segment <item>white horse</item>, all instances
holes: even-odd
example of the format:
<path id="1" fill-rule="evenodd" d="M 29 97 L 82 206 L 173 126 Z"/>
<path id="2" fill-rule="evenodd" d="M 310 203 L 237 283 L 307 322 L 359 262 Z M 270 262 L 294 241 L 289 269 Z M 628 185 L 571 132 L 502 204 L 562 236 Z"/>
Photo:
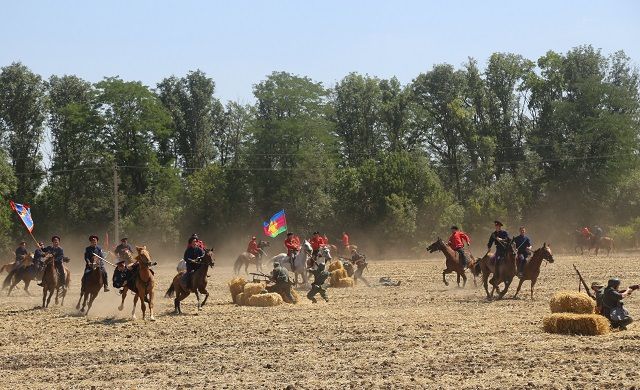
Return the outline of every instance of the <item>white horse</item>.
<path id="1" fill-rule="evenodd" d="M 298 275 L 301 275 L 305 286 L 308 285 L 308 280 L 306 268 L 308 259 L 309 259 L 312 252 L 312 249 L 309 241 L 305 240 L 301 249 L 295 257 L 293 267 L 287 254 L 285 253 L 281 253 L 271 258 L 270 262 L 277 262 L 289 271 L 294 273 L 294 280 L 297 285 Z"/>

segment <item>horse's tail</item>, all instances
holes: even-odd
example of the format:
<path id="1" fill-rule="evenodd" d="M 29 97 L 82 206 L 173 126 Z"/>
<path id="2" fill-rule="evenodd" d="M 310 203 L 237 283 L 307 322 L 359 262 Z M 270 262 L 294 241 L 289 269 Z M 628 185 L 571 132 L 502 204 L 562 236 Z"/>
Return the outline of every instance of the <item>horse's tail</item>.
<path id="1" fill-rule="evenodd" d="M 173 282 L 172 282 L 169 288 L 165 294 L 165 298 L 168 298 L 173 297 L 175 290 Z"/>
<path id="2" fill-rule="evenodd" d="M 239 273 L 243 262 L 243 256 L 242 254 L 238 256 L 234 264 L 234 273 L 237 274 Z"/>
<path id="3" fill-rule="evenodd" d="M 10 271 L 8 275 L 6 277 L 3 282 L 2 289 L 3 290 L 9 287 L 9 285 L 10 285 L 14 275 L 15 275 L 16 271 L 15 269 L 11 271 Z"/>

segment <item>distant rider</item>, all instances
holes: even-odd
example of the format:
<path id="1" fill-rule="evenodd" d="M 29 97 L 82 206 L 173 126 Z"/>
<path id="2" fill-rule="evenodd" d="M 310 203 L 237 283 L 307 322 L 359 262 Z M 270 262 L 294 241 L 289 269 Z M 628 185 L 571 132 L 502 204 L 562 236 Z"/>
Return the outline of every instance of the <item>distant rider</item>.
<path id="1" fill-rule="evenodd" d="M 288 232 L 287 237 L 284 242 L 284 244 L 287 250 L 287 255 L 293 269 L 294 262 L 297 255 L 301 248 L 300 240 L 297 236 L 290 232 Z"/>
<path id="2" fill-rule="evenodd" d="M 189 289 L 191 285 L 191 277 L 193 273 L 201 266 L 200 260 L 205 256 L 205 252 L 199 245 L 197 235 L 195 238 L 192 234 L 188 241 L 188 246 L 184 254 L 183 258 L 186 264 L 187 271 L 183 277 L 185 284 Z"/>
<path id="3" fill-rule="evenodd" d="M 58 273 L 60 278 L 64 280 L 65 276 L 63 263 L 64 257 L 64 252 L 62 247 L 60 247 L 60 238 L 57 234 L 51 237 L 52 245 L 43 249 L 45 253 L 53 255 L 54 261 L 54 265 Z M 43 287 L 44 280 L 37 284 Z"/>
<path id="4" fill-rule="evenodd" d="M 532 244 L 528 236 L 526 236 L 526 229 L 523 225 L 519 229 L 519 235 L 513 238 L 513 241 L 515 244 L 517 252 L 517 266 L 518 272 L 517 276 L 521 279 L 524 275 L 524 271 L 527 261 L 528 256 L 531 254 L 532 248 Z"/>
<path id="5" fill-rule="evenodd" d="M 496 280 L 498 277 L 499 269 L 499 265 L 500 261 L 506 257 L 507 250 L 509 237 L 508 232 L 502 229 L 503 225 L 500 221 L 496 220 L 494 223 L 495 231 L 491 235 L 487 245 L 489 251 L 495 242 L 496 249 L 495 253 L 491 261 L 495 264 L 495 273 L 494 273 Z"/>
<path id="6" fill-rule="evenodd" d="M 448 240 L 448 244 L 452 249 L 458 253 L 461 265 L 464 268 L 468 262 L 464 250 L 465 242 L 468 247 L 470 244 L 470 237 L 464 232 L 460 231 L 458 227 L 454 225 L 455 226 L 451 226 L 451 235 Z"/>
<path id="7" fill-rule="evenodd" d="M 104 292 L 109 292 L 108 283 L 108 278 L 107 273 L 104 267 L 104 261 L 103 259 L 105 255 L 100 246 L 98 246 L 98 237 L 95 235 L 91 235 L 89 239 L 91 246 L 86 247 L 84 256 L 85 264 L 85 269 L 83 277 L 83 283 L 86 276 L 91 270 L 91 264 L 92 264 L 94 255 L 99 257 L 97 260 L 103 279 Z"/>

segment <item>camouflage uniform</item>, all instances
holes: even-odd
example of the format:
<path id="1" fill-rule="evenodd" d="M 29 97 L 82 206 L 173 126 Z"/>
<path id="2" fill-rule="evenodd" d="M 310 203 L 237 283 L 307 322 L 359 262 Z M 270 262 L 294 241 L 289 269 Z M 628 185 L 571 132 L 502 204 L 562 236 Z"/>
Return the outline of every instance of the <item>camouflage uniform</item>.
<path id="1" fill-rule="evenodd" d="M 291 287 L 287 270 L 284 267 L 280 266 L 279 262 L 274 262 L 274 268 L 271 274 L 271 278 L 274 283 L 273 290 L 285 295 L 289 302 L 295 302 L 295 300 L 291 293 Z"/>
<path id="2" fill-rule="evenodd" d="M 330 273 L 325 270 L 325 266 L 323 263 L 319 263 L 316 270 L 310 270 L 314 277 L 314 281 L 311 289 L 307 295 L 307 298 L 311 300 L 313 303 L 317 303 L 317 299 L 316 301 L 315 296 L 318 292 L 324 300 L 328 302 L 328 298 L 326 294 L 326 290 L 322 286 L 328 277 L 329 279 Z"/>

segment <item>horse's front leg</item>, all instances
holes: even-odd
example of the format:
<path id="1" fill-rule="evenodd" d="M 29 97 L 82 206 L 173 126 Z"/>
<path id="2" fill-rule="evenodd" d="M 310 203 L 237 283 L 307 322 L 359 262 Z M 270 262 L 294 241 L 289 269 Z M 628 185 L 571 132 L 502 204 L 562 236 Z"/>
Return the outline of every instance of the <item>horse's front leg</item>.
<path id="1" fill-rule="evenodd" d="M 201 307 L 205 305 L 207 301 L 209 296 L 209 292 L 205 289 L 207 288 L 203 288 L 201 291 L 202 294 L 204 294 L 204 299 L 202 303 L 201 302 Z"/>
<path id="2" fill-rule="evenodd" d="M 153 310 L 154 292 L 152 288 L 151 290 L 147 292 L 148 296 L 148 303 L 150 315 L 150 321 L 155 321 L 154 312 L 153 314 Z"/>
<path id="3" fill-rule="evenodd" d="M 517 296 L 525 279 L 523 278 L 525 277 L 521 278 L 518 285 L 515 293 L 513 297 L 515 299 Z"/>
<path id="4" fill-rule="evenodd" d="M 201 307 L 200 300 L 200 295 L 197 289 L 194 292 L 196 297 L 197 303 L 197 309 L 199 312 Z"/>
<path id="5" fill-rule="evenodd" d="M 141 307 L 143 316 L 143 320 L 146 320 L 146 306 L 145 302 L 146 290 L 145 288 L 144 290 L 138 289 L 139 294 L 140 302 Z"/>
<path id="6" fill-rule="evenodd" d="M 24 289 L 25 293 L 29 296 L 31 296 L 31 294 L 28 289 L 30 284 L 30 280 L 26 280 L 25 282 L 25 286 Z"/>
<path id="7" fill-rule="evenodd" d="M 80 304 L 83 297 L 83 292 L 81 292 L 79 299 L 76 306 L 76 310 L 79 310 L 80 308 Z"/>
<path id="8" fill-rule="evenodd" d="M 59 302 L 59 287 L 55 289 L 55 304 L 56 306 Z"/>
<path id="9" fill-rule="evenodd" d="M 131 314 L 132 319 L 135 320 L 136 320 L 136 312 L 135 314 L 138 298 L 139 300 L 138 294 L 135 294 L 134 297 L 133 304 L 133 308 Z"/>
<path id="10" fill-rule="evenodd" d="M 122 291 L 121 298 L 121 303 L 118 308 L 119 311 L 122 311 L 124 306 L 124 302 L 127 294 L 128 288 L 125 286 Z"/>
<path id="11" fill-rule="evenodd" d="M 464 272 L 461 274 L 463 281 L 463 285 L 462 287 L 464 288 L 466 286 L 467 278 L 465 273 Z M 460 274 L 458 274 L 458 278 L 460 278 Z M 458 283 L 459 285 L 459 282 Z"/>
<path id="12" fill-rule="evenodd" d="M 537 279 L 538 278 L 535 278 L 531 280 L 531 300 L 535 299 L 534 298 L 534 287 L 536 283 Z"/>
<path id="13" fill-rule="evenodd" d="M 445 285 L 448 286 L 449 286 L 449 284 L 447 280 L 446 281 L 446 276 L 445 276 L 448 272 L 448 271 L 446 268 L 444 271 L 443 269 L 442 275 L 442 279 Z"/>

